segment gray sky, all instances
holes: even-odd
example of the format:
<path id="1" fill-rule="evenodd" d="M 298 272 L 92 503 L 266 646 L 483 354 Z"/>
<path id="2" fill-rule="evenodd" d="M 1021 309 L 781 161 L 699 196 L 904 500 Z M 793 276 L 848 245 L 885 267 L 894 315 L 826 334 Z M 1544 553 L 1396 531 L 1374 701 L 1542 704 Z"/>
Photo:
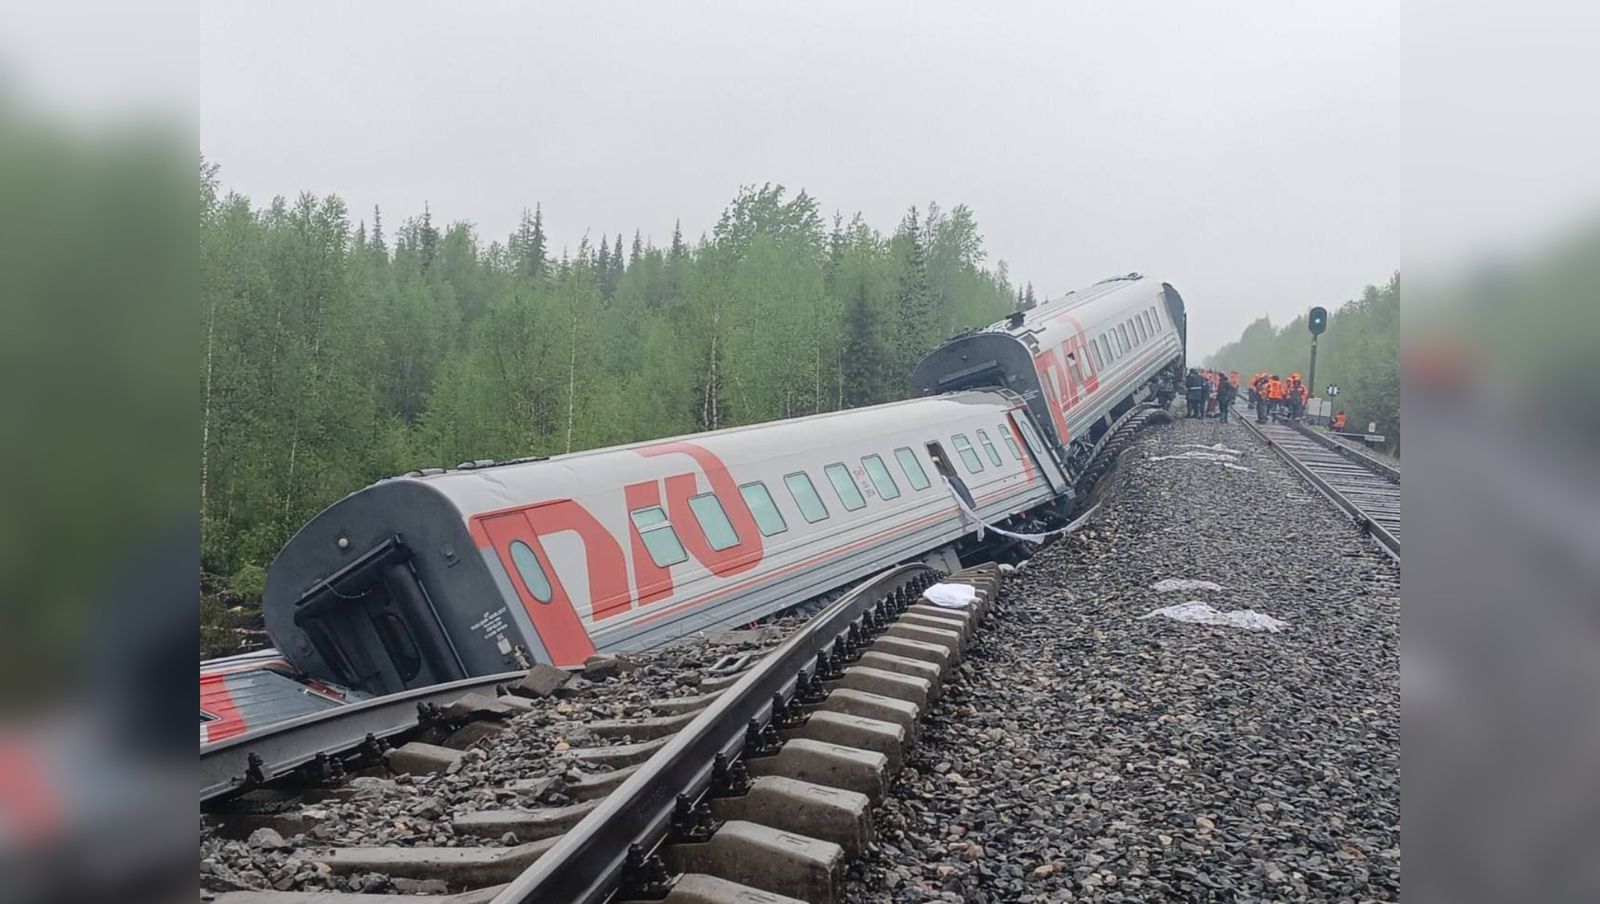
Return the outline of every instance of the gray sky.
<path id="1" fill-rule="evenodd" d="M 555 246 L 636 228 L 664 243 L 677 217 L 691 238 L 708 229 L 740 185 L 772 181 L 813 193 L 827 211 L 862 212 L 876 227 L 890 229 L 908 205 L 967 203 L 977 216 L 990 254 L 1048 296 L 1132 269 L 1175 283 L 1190 304 L 1192 355 L 1208 353 L 1263 313 L 1280 323 L 1312 304 L 1338 304 L 1399 266 L 1399 11 L 1393 2 L 937 3 L 423 3 L 225 2 L 201 5 L 201 150 L 222 168 L 223 184 L 264 204 L 273 194 L 338 193 L 359 219 L 381 204 L 388 227 L 430 204 L 437 220 L 470 219 L 485 242 L 511 231 L 522 207 L 542 203 Z"/>

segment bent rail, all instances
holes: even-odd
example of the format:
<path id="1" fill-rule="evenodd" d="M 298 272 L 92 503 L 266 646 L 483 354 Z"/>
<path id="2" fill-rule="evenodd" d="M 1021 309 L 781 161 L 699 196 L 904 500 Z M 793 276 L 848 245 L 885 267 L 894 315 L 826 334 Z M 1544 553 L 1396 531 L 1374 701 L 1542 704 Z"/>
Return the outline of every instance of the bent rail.
<path id="1" fill-rule="evenodd" d="M 345 705 L 278 723 L 204 746 L 200 753 L 200 798 L 202 802 L 270 781 L 331 756 L 358 749 L 370 738 L 379 741 L 413 730 L 420 725 L 425 707 L 444 705 L 473 690 L 494 693 L 499 685 L 516 682 L 525 674 L 521 671 L 486 677 L 466 679 Z"/>

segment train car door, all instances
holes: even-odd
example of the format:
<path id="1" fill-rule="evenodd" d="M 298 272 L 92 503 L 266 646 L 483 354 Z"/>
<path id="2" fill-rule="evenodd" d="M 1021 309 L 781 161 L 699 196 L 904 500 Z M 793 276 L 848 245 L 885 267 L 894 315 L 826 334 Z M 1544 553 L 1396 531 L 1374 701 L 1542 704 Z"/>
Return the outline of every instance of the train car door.
<path id="1" fill-rule="evenodd" d="M 1048 453 L 1029 420 L 1026 416 L 1019 416 L 1019 410 L 1012 410 L 1007 416 L 1014 432 L 1022 438 L 1023 444 L 1049 485 L 1052 491 L 1058 495 L 1068 493 L 1068 484 L 1064 474 L 1053 457 Z"/>
<path id="2" fill-rule="evenodd" d="M 525 510 L 517 510 L 479 518 L 479 522 L 509 576 L 520 602 L 532 621 L 540 643 L 549 654 L 552 664 L 564 666 L 581 664 L 587 657 L 595 653 L 595 648 L 570 596 L 562 583 Z"/>

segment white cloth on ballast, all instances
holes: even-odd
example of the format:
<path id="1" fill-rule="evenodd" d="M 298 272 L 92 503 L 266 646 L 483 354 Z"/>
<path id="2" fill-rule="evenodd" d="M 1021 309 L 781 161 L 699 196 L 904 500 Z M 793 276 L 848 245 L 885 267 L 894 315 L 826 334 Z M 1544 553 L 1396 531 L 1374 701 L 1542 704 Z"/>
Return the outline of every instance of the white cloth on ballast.
<path id="1" fill-rule="evenodd" d="M 947 608 L 965 608 L 977 601 L 977 594 L 974 587 L 966 584 L 948 583 L 937 583 L 924 590 L 923 597 L 936 606 Z"/>
<path id="2" fill-rule="evenodd" d="M 1164 607 L 1139 617 L 1143 620 L 1162 616 L 1177 621 L 1276 633 L 1289 626 L 1286 622 L 1252 610 L 1241 610 L 1222 612 L 1201 601 L 1195 600 L 1175 605 Z"/>

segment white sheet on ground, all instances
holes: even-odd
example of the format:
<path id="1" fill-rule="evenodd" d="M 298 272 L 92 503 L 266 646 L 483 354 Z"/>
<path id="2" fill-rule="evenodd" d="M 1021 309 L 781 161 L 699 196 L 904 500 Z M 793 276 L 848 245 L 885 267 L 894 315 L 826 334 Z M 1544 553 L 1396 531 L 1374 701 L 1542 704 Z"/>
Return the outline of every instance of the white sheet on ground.
<path id="1" fill-rule="evenodd" d="M 1199 460 L 1217 462 L 1221 462 L 1231 467 L 1237 468 L 1234 457 L 1225 454 L 1192 450 L 1172 455 L 1155 455 L 1149 456 L 1149 461 L 1182 460 Z"/>
<path id="2" fill-rule="evenodd" d="M 1221 443 L 1210 445 L 1206 445 L 1190 443 L 1179 444 L 1179 448 L 1190 448 L 1206 450 L 1213 452 L 1224 453 L 1237 456 L 1242 454 L 1242 450 L 1235 450 L 1227 447 Z"/>
<path id="3" fill-rule="evenodd" d="M 937 583 L 924 590 L 923 597 L 936 606 L 948 608 L 966 608 L 976 601 L 977 597 L 976 591 L 971 585 L 950 583 Z"/>
<path id="4" fill-rule="evenodd" d="M 1141 620 L 1159 617 L 1169 618 L 1177 621 L 1277 633 L 1289 625 L 1285 622 L 1252 610 L 1241 610 L 1220 612 L 1204 602 L 1195 600 L 1159 609 L 1140 617 Z"/>
<path id="5" fill-rule="evenodd" d="M 1158 581 L 1151 588 L 1160 593 L 1193 591 L 1208 590 L 1223 590 L 1221 585 L 1211 581 L 1196 579 L 1169 578 Z"/>

